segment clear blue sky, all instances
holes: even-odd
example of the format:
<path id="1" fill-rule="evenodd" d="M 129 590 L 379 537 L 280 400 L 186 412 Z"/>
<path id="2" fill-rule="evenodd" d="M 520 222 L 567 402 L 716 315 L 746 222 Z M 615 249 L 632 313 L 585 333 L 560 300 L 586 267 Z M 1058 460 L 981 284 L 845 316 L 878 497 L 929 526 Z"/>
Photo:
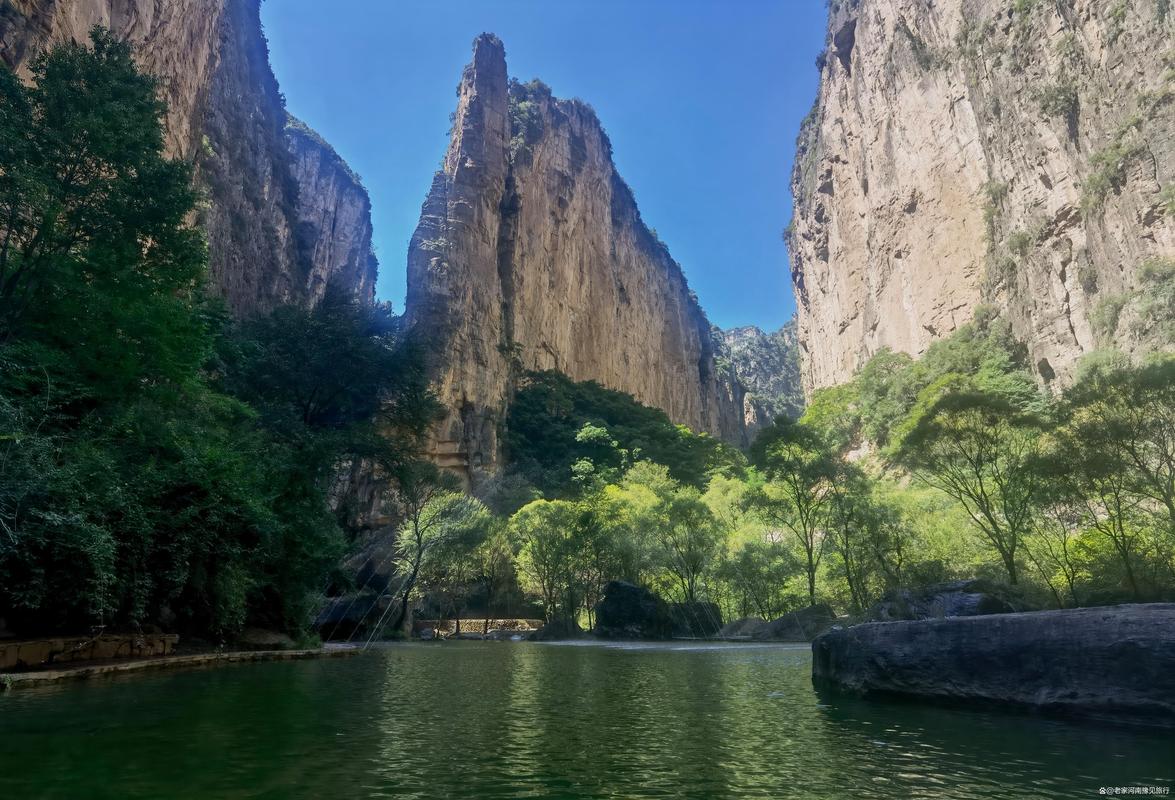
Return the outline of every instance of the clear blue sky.
<path id="1" fill-rule="evenodd" d="M 681 265 L 712 321 L 724 327 L 753 323 L 772 330 L 795 311 L 781 233 L 791 215 L 788 183 L 798 126 L 813 102 L 818 78 L 814 62 L 823 42 L 825 15 L 823 0 L 329 0 L 267 0 L 261 8 L 274 68 L 291 112 L 319 131 L 363 178 L 372 196 L 376 250 L 381 262 L 378 295 L 403 310 L 407 246 L 433 175 L 443 154 L 457 84 L 477 33 L 494 32 L 504 41 L 510 74 L 522 80 L 540 76 L 558 96 L 583 98 L 594 106 L 613 143 L 618 169 L 633 189 L 647 225 L 654 227 Z"/>

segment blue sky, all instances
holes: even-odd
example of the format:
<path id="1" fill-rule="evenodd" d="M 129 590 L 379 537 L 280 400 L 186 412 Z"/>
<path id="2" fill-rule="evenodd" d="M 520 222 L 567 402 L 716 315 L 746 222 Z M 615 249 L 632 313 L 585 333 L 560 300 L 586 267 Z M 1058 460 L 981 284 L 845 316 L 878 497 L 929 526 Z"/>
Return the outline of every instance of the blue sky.
<path id="1" fill-rule="evenodd" d="M 361 175 L 372 197 L 376 250 L 381 262 L 378 295 L 403 310 L 407 246 L 433 175 L 444 152 L 456 88 L 476 34 L 490 30 L 504 41 L 510 73 L 523 81 L 540 76 L 558 96 L 583 98 L 594 106 L 613 143 L 617 168 L 633 189 L 646 223 L 656 229 L 682 267 L 712 321 L 724 327 L 753 323 L 772 330 L 795 311 L 781 233 L 791 215 L 788 183 L 798 126 L 813 102 L 818 78 L 814 63 L 823 41 L 825 13 L 823 0 L 329 0 L 267 0 L 261 8 L 273 65 L 291 112 L 318 130 Z"/>

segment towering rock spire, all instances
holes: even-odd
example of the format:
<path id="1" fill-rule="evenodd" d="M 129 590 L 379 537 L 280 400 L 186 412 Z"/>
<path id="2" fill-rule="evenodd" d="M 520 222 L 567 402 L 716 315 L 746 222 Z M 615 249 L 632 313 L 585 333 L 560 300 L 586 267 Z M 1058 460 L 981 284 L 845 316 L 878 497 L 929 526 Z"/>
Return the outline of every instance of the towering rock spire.
<path id="1" fill-rule="evenodd" d="M 408 319 L 431 349 L 431 369 L 446 416 L 435 432 L 432 450 L 436 461 L 475 480 L 498 467 L 502 454 L 499 440 L 512 390 L 524 371 L 552 369 L 634 395 L 640 402 L 662 409 L 676 422 L 740 443 L 745 435 L 742 388 L 717 369 L 711 327 L 669 251 L 642 222 L 631 192 L 612 166 L 610 143 L 592 109 L 580 101 L 556 99 L 541 82 L 508 82 L 504 50 L 498 38 L 484 33 L 474 43 L 473 60 L 463 73 L 450 145 L 425 204 L 408 256 Z"/>

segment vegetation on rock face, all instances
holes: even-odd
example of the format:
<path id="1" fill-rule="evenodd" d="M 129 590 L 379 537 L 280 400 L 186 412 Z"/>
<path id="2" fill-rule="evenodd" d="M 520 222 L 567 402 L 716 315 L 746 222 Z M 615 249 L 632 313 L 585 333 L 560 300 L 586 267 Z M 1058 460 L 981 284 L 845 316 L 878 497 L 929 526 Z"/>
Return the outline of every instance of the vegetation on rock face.
<path id="1" fill-rule="evenodd" d="M 720 343 L 721 360 L 728 362 L 741 382 L 746 386 L 753 401 L 760 406 L 766 418 L 763 422 L 768 424 L 780 415 L 798 419 L 804 406 L 800 374 L 799 349 L 794 318 L 775 332 L 765 333 L 757 328 L 740 328 L 718 332 L 716 336 Z"/>
<path id="2" fill-rule="evenodd" d="M 61 45 L 34 63 L 32 87 L 0 70 L 0 365 L 0 615 L 16 632 L 153 625 L 201 636 L 227 637 L 249 624 L 300 632 L 347 539 L 340 521 L 349 514 L 336 485 L 341 466 L 361 459 L 391 469 L 409 457 L 434 412 L 417 357 L 394 332 L 387 309 L 362 307 L 333 290 L 314 311 L 283 307 L 270 316 L 234 325 L 204 289 L 206 254 L 200 234 L 185 223 L 195 203 L 187 165 L 165 159 L 154 81 L 137 71 L 128 47 L 96 29 L 91 46 Z"/>
<path id="3" fill-rule="evenodd" d="M 526 480 L 545 496 L 562 497 L 577 494 L 586 482 L 616 477 L 637 461 L 648 460 L 665 466 L 676 480 L 698 487 L 704 486 L 710 470 L 731 462 L 738 454 L 709 435 L 694 433 L 684 426 L 674 425 L 663 411 L 637 403 L 630 395 L 604 388 L 593 382 L 577 383 L 559 373 L 553 371 L 526 375 L 511 404 L 507 424 L 507 445 L 512 471 Z"/>

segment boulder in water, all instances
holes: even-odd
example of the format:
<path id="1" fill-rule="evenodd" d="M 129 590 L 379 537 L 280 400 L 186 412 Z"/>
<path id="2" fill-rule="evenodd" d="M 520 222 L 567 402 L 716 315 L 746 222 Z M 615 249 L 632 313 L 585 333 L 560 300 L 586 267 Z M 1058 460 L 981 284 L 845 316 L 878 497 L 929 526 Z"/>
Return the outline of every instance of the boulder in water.
<path id="1" fill-rule="evenodd" d="M 595 625 L 593 632 L 601 638 L 624 639 L 668 639 L 674 634 L 674 621 L 667 603 L 657 595 L 646 588 L 622 581 L 611 581 L 606 585 L 603 599 L 595 606 Z"/>
<path id="2" fill-rule="evenodd" d="M 892 695 L 941 701 L 989 704 L 1120 721 L 1175 726 L 1175 603 L 1041 611 L 867 624 L 829 630 L 812 643 L 812 678 L 817 687 L 865 695 Z"/>

